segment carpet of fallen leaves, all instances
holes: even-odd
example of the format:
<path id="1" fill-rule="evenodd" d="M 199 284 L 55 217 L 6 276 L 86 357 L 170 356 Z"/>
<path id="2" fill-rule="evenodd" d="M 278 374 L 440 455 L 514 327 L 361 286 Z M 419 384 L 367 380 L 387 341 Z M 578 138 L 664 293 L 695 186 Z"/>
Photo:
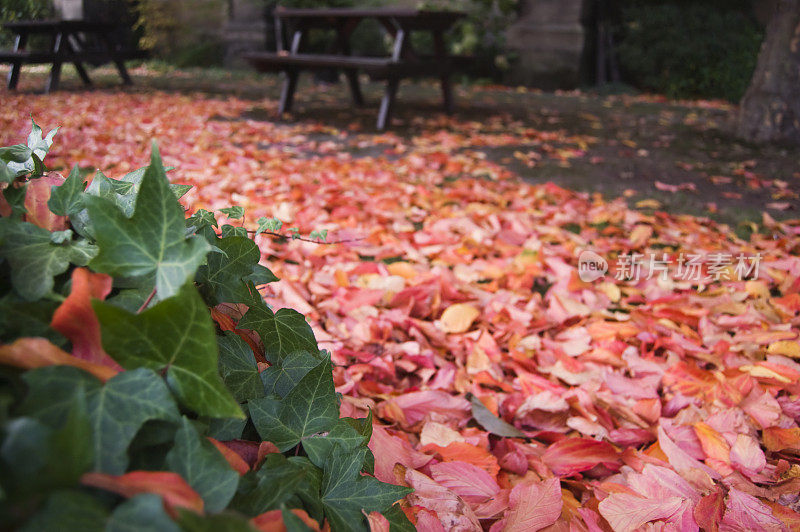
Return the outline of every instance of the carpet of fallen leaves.
<path id="1" fill-rule="evenodd" d="M 371 407 L 377 420 L 371 445 L 378 479 L 412 486 L 407 508 L 420 530 L 800 530 L 800 317 L 800 222 L 776 222 L 765 215 L 766 232 L 747 242 L 705 219 L 630 210 L 623 204 L 549 185 L 530 185 L 485 158 L 476 147 L 530 144 L 537 158 L 581 157 L 581 139 L 560 138 L 561 150 L 535 150 L 550 134 L 488 118 L 480 123 L 431 116 L 421 134 L 407 138 L 334 130 L 312 122 L 285 124 L 243 118 L 253 105 L 274 109 L 275 101 L 257 102 L 190 95 L 93 92 L 44 96 L 3 95 L 0 140 L 7 145 L 25 137 L 31 115 L 46 129 L 62 126 L 50 157 L 52 166 L 97 166 L 113 178 L 145 163 L 150 139 L 158 139 L 173 181 L 196 186 L 185 198 L 189 210 L 243 205 L 249 227 L 261 216 L 275 216 L 303 233 L 326 228 L 333 246 L 258 237 L 265 263 L 282 279 L 264 291 L 273 307 L 291 307 L 308 316 L 322 348 L 331 350 L 343 415 L 364 416 Z M 586 248 L 609 260 L 631 253 L 686 254 L 762 254 L 757 278 L 739 281 L 730 269 L 718 280 L 682 281 L 670 276 L 618 281 L 612 273 L 589 284 L 578 277 L 578 253 Z M 526 437 L 499 438 L 474 421 L 470 399 L 472 395 Z M 383 149 L 357 156 L 349 151 L 372 146 Z"/>

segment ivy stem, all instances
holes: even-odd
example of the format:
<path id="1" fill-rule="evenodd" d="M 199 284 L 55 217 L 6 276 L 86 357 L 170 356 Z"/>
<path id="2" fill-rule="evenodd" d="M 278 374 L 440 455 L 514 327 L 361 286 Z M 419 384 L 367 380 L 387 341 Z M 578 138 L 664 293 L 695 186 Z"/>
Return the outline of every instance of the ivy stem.
<path id="1" fill-rule="evenodd" d="M 140 314 L 151 302 L 156 294 L 157 289 L 154 286 L 154 288 L 147 298 L 141 306 L 137 311 L 137 314 Z"/>
<path id="2" fill-rule="evenodd" d="M 271 236 L 288 240 L 297 240 L 324 245 L 332 245 L 355 242 L 365 240 L 365 238 L 347 239 L 329 242 L 327 241 L 316 240 L 298 236 L 290 236 L 275 232 L 267 231 L 261 231 L 260 234 L 270 235 Z M 253 234 L 255 237 L 256 231 L 254 230 L 247 230 L 248 234 Z"/>

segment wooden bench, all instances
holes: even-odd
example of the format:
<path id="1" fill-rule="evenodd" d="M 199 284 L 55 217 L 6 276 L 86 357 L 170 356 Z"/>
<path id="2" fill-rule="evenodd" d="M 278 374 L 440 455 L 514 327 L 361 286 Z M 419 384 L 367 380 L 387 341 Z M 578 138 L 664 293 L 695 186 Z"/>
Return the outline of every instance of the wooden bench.
<path id="1" fill-rule="evenodd" d="M 449 80 L 455 61 L 446 51 L 443 35 L 462 14 L 397 8 L 362 9 L 327 8 L 323 9 L 288 9 L 278 7 L 275 11 L 276 38 L 278 45 L 278 52 L 251 52 L 243 56 L 258 70 L 264 72 L 283 72 L 285 76 L 280 99 L 278 112 L 281 116 L 291 110 L 299 73 L 305 70 L 326 70 L 331 69 L 343 71 L 347 79 L 354 104 L 360 107 L 364 103 L 358 79 L 358 72 L 365 72 L 373 78 L 387 81 L 377 120 L 377 128 L 382 131 L 389 124 L 400 79 L 414 77 L 439 77 L 441 84 L 445 111 L 451 113 L 453 109 L 452 93 Z M 365 18 L 377 18 L 394 40 L 391 57 L 368 57 L 352 55 L 349 38 L 358 23 Z M 335 29 L 336 41 L 332 47 L 335 53 L 323 54 L 303 53 L 301 47 L 309 29 Z M 432 34 L 435 50 L 434 56 L 416 54 L 409 41 L 411 31 L 427 31 Z M 283 29 L 286 25 L 293 29 L 291 47 L 285 51 Z"/>
<path id="2" fill-rule="evenodd" d="M 82 63 L 101 64 L 111 62 L 115 64 L 124 83 L 131 85 L 132 81 L 123 63 L 128 60 L 145 59 L 149 54 L 144 50 L 122 47 L 114 42 L 114 34 L 119 28 L 112 24 L 91 21 L 73 20 L 51 21 L 46 19 L 38 21 L 19 21 L 3 24 L 6 29 L 16 33 L 14 48 L 10 50 L 0 50 L 0 63 L 8 63 L 12 65 L 7 84 L 9 91 L 17 88 L 22 66 L 28 64 L 48 64 L 52 65 L 45 91 L 57 90 L 60 78 L 61 66 L 65 63 L 72 63 L 84 83 L 88 86 L 92 83 Z M 28 37 L 33 34 L 41 34 L 52 37 L 50 50 L 34 51 L 26 49 Z M 87 46 L 86 35 L 96 36 L 96 47 Z"/>

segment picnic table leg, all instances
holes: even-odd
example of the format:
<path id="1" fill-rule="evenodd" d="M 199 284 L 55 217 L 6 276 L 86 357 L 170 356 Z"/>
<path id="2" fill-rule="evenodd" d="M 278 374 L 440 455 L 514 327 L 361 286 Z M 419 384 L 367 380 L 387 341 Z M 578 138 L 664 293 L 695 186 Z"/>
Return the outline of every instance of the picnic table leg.
<path id="1" fill-rule="evenodd" d="M 7 86 L 10 91 L 16 89 L 19 79 L 22 63 L 21 61 L 14 61 L 8 75 L 7 82 Z M 13 50 L 16 52 L 24 49 L 27 43 L 27 34 L 23 33 L 16 36 Z"/>
<path id="2" fill-rule="evenodd" d="M 92 82 L 82 64 L 80 61 L 74 61 L 73 64 L 79 76 L 85 85 L 91 86 Z M 67 36 L 66 42 L 70 53 L 77 54 L 77 48 L 71 41 L 69 36 Z"/>
<path id="3" fill-rule="evenodd" d="M 347 78 L 353 102 L 355 106 L 360 107 L 364 106 L 364 101 L 359 82 L 358 78 L 358 74 L 356 70 L 345 70 L 345 74 Z"/>
<path id="4" fill-rule="evenodd" d="M 62 39 L 63 35 L 62 33 L 58 33 L 54 37 L 52 50 L 53 48 L 55 58 L 53 61 L 49 77 L 45 87 L 45 93 L 58 90 L 62 65 L 61 56 Z"/>
<path id="5" fill-rule="evenodd" d="M 344 24 L 338 24 L 336 29 L 337 33 L 337 47 L 342 54 L 347 56 L 351 55 L 351 50 L 349 38 L 355 26 L 352 20 Z M 357 70 L 353 69 L 345 69 L 344 72 L 348 82 L 353 102 L 355 106 L 360 107 L 364 105 L 363 97 L 359 83 Z"/>
<path id="6" fill-rule="evenodd" d="M 124 61 L 115 55 L 115 47 L 109 34 L 105 32 L 101 34 L 101 38 L 108 51 L 109 54 L 119 73 L 124 85 L 132 85 L 133 83 L 125 66 Z"/>
<path id="7" fill-rule="evenodd" d="M 452 88 L 450 82 L 450 59 L 448 58 L 442 33 L 439 31 L 433 31 L 434 50 L 438 61 L 442 64 L 442 68 L 440 78 L 443 102 L 443 106 L 447 114 L 453 114 L 453 105 Z"/>
<path id="8" fill-rule="evenodd" d="M 385 93 L 380 106 L 377 122 L 377 130 L 384 130 L 391 120 L 391 116 L 399 84 L 399 78 L 392 76 L 390 76 L 387 81 L 387 85 Z"/>
<path id="9" fill-rule="evenodd" d="M 285 113 L 291 111 L 299 73 L 297 69 L 290 69 L 286 71 L 281 93 L 278 111 L 279 116 L 281 116 Z"/>

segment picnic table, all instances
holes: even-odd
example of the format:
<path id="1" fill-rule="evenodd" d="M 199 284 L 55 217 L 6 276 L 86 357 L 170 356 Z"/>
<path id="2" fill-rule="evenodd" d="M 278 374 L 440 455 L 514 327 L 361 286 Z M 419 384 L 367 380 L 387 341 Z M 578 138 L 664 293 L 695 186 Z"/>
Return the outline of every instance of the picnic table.
<path id="1" fill-rule="evenodd" d="M 278 112 L 281 116 L 291 110 L 299 73 L 308 69 L 331 69 L 344 71 L 354 104 L 361 107 L 364 103 L 357 74 L 361 71 L 366 72 L 374 79 L 384 79 L 386 84 L 377 119 L 377 128 L 383 131 L 390 120 L 400 80 L 409 77 L 439 77 L 445 111 L 450 114 L 454 108 L 450 80 L 455 58 L 448 53 L 445 42 L 445 34 L 463 14 L 451 11 L 432 11 L 409 8 L 341 8 L 297 9 L 278 7 L 274 10 L 277 52 L 250 52 L 243 56 L 261 72 L 282 71 L 285 75 L 281 93 Z M 350 36 L 362 20 L 376 19 L 392 38 L 391 57 L 354 56 L 350 44 Z M 303 47 L 308 31 L 315 29 L 335 30 L 335 39 L 328 54 L 305 53 Z M 430 32 L 434 49 L 433 55 L 418 54 L 413 48 L 410 41 L 411 32 Z M 291 30 L 291 40 L 288 50 L 284 46 L 285 27 Z"/>
<path id="2" fill-rule="evenodd" d="M 45 87 L 45 93 L 58 89 L 62 64 L 72 62 L 85 85 L 93 84 L 82 63 L 100 64 L 113 61 L 125 85 L 132 83 L 123 61 L 147 57 L 146 51 L 124 46 L 118 42 L 117 36 L 121 29 L 119 25 L 106 22 L 82 20 L 28 20 L 4 23 L 3 28 L 16 34 L 13 49 L 0 51 L 0 63 L 10 63 L 12 67 L 8 75 L 7 85 L 9 90 L 14 90 L 17 86 L 22 66 L 28 64 L 52 64 L 50 74 Z M 39 51 L 27 50 L 29 36 L 38 34 L 51 37 L 49 49 Z"/>

